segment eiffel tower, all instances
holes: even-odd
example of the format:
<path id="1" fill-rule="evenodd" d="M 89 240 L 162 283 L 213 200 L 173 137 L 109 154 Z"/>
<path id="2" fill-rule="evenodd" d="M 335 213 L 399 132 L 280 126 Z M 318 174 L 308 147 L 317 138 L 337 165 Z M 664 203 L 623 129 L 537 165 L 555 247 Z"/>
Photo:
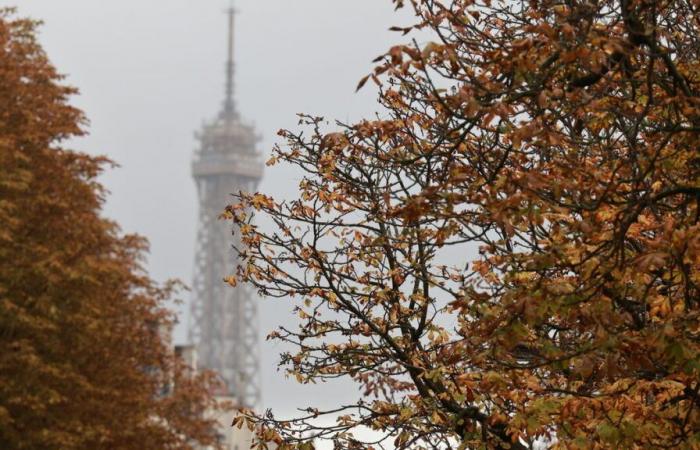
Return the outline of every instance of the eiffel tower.
<path id="1" fill-rule="evenodd" d="M 231 288 L 222 279 L 235 268 L 236 258 L 231 246 L 235 242 L 229 225 L 217 218 L 230 201 L 232 193 L 242 191 L 254 192 L 263 174 L 263 162 L 255 147 L 260 139 L 252 126 L 245 123 L 238 113 L 234 99 L 234 28 L 235 10 L 231 7 L 227 10 L 228 22 L 228 53 L 224 102 L 217 117 L 204 125 L 200 132 L 196 134 L 199 144 L 193 158 L 192 173 L 198 192 L 199 214 L 194 266 L 193 293 L 190 309 L 189 340 L 196 348 L 200 367 L 213 370 L 221 376 L 226 384 L 226 395 L 232 397 L 239 406 L 254 408 L 260 403 L 257 309 L 256 298 L 246 286 Z"/>

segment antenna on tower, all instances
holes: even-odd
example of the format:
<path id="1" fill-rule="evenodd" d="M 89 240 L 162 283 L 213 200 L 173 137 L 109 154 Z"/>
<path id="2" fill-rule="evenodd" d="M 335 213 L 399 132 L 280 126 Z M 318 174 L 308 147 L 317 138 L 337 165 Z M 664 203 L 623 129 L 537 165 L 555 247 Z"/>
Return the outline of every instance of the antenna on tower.
<path id="1" fill-rule="evenodd" d="M 228 48 L 226 68 L 226 80 L 225 93 L 224 110 L 223 112 L 226 117 L 231 117 L 235 115 L 234 92 L 234 19 L 236 12 L 234 7 L 233 0 L 231 0 L 226 12 L 228 16 Z"/>

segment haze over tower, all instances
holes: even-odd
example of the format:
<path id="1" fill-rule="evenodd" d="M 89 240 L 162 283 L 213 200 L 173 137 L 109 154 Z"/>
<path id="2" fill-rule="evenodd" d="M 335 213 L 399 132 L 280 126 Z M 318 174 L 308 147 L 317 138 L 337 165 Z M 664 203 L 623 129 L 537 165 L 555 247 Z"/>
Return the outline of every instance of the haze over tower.
<path id="1" fill-rule="evenodd" d="M 234 28 L 235 10 L 232 6 L 227 10 L 228 24 L 228 56 L 226 64 L 225 96 L 221 111 L 215 119 L 205 124 L 200 132 L 195 134 L 200 144 L 193 157 L 192 172 L 198 191 L 199 217 L 194 264 L 193 293 L 190 310 L 189 340 L 197 347 L 199 366 L 217 371 L 226 382 L 228 395 L 234 397 L 240 406 L 257 407 L 260 402 L 257 311 L 256 299 L 248 287 L 240 286 L 232 288 L 224 283 L 223 278 L 236 266 L 236 258 L 231 246 L 236 241 L 227 222 L 218 220 L 218 216 L 231 201 L 231 194 L 240 191 L 255 191 L 263 173 L 263 163 L 255 146 L 260 139 L 252 126 L 243 122 L 236 107 L 234 92 Z"/>

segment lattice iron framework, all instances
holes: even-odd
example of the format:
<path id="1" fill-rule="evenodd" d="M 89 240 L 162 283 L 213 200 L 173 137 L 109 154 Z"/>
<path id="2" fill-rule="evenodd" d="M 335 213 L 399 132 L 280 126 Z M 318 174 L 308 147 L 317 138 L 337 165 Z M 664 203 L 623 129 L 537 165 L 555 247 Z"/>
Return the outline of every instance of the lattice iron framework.
<path id="1" fill-rule="evenodd" d="M 197 187 L 199 206 L 199 219 L 195 255 L 193 293 L 190 309 L 189 340 L 196 346 L 200 366 L 217 372 L 226 382 L 227 394 L 233 397 L 240 406 L 255 408 L 260 403 L 258 325 L 256 298 L 245 286 L 229 287 L 222 279 L 236 267 L 236 256 L 232 249 L 235 239 L 228 224 L 217 218 L 230 201 L 232 192 L 255 191 L 263 173 L 263 164 L 255 148 L 259 139 L 253 127 L 244 123 L 239 116 L 234 100 L 234 8 L 227 9 L 228 21 L 228 59 L 226 65 L 226 87 L 223 107 L 217 118 L 206 124 L 197 135 L 199 145 L 192 163 L 192 174 Z"/>

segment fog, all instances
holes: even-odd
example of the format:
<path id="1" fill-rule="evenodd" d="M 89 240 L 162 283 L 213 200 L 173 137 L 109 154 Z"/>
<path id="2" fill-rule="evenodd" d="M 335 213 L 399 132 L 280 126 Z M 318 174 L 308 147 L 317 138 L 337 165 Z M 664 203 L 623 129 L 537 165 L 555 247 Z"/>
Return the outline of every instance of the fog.
<path id="1" fill-rule="evenodd" d="M 219 0 L 124 0 L 117 2 L 97 0 L 20 0 L 17 13 L 44 21 L 40 29 L 40 40 L 52 61 L 80 93 L 72 103 L 84 110 L 90 121 L 87 136 L 69 143 L 74 149 L 110 157 L 119 167 L 106 173 L 101 179 L 110 192 L 104 213 L 118 222 L 125 232 L 135 232 L 148 238 L 152 247 L 146 267 L 157 281 L 176 277 L 188 283 L 191 279 L 197 208 L 194 185 L 190 175 L 190 159 L 196 144 L 193 134 L 204 120 L 215 116 L 223 99 L 227 1 Z M 390 0 L 240 0 L 234 5 L 239 12 L 236 23 L 236 80 L 235 95 L 239 111 L 246 120 L 254 123 L 263 140 L 259 148 L 263 154 L 269 154 L 279 128 L 296 128 L 296 113 L 305 112 L 345 121 L 371 115 L 376 109 L 376 90 L 370 85 L 359 93 L 353 92 L 358 80 L 372 69 L 371 60 L 402 38 L 387 28 L 408 23 L 411 17 L 394 13 Z M 276 371 L 278 348 L 262 339 L 276 325 L 289 320 L 288 305 L 275 301 L 260 302 L 263 404 L 283 413 L 333 393 L 334 401 L 348 385 L 302 388 Z M 259 190 L 282 197 L 298 184 L 298 175 L 281 165 L 267 169 Z M 175 333 L 176 343 L 186 340 L 186 305 L 179 306 L 181 322 Z"/>

